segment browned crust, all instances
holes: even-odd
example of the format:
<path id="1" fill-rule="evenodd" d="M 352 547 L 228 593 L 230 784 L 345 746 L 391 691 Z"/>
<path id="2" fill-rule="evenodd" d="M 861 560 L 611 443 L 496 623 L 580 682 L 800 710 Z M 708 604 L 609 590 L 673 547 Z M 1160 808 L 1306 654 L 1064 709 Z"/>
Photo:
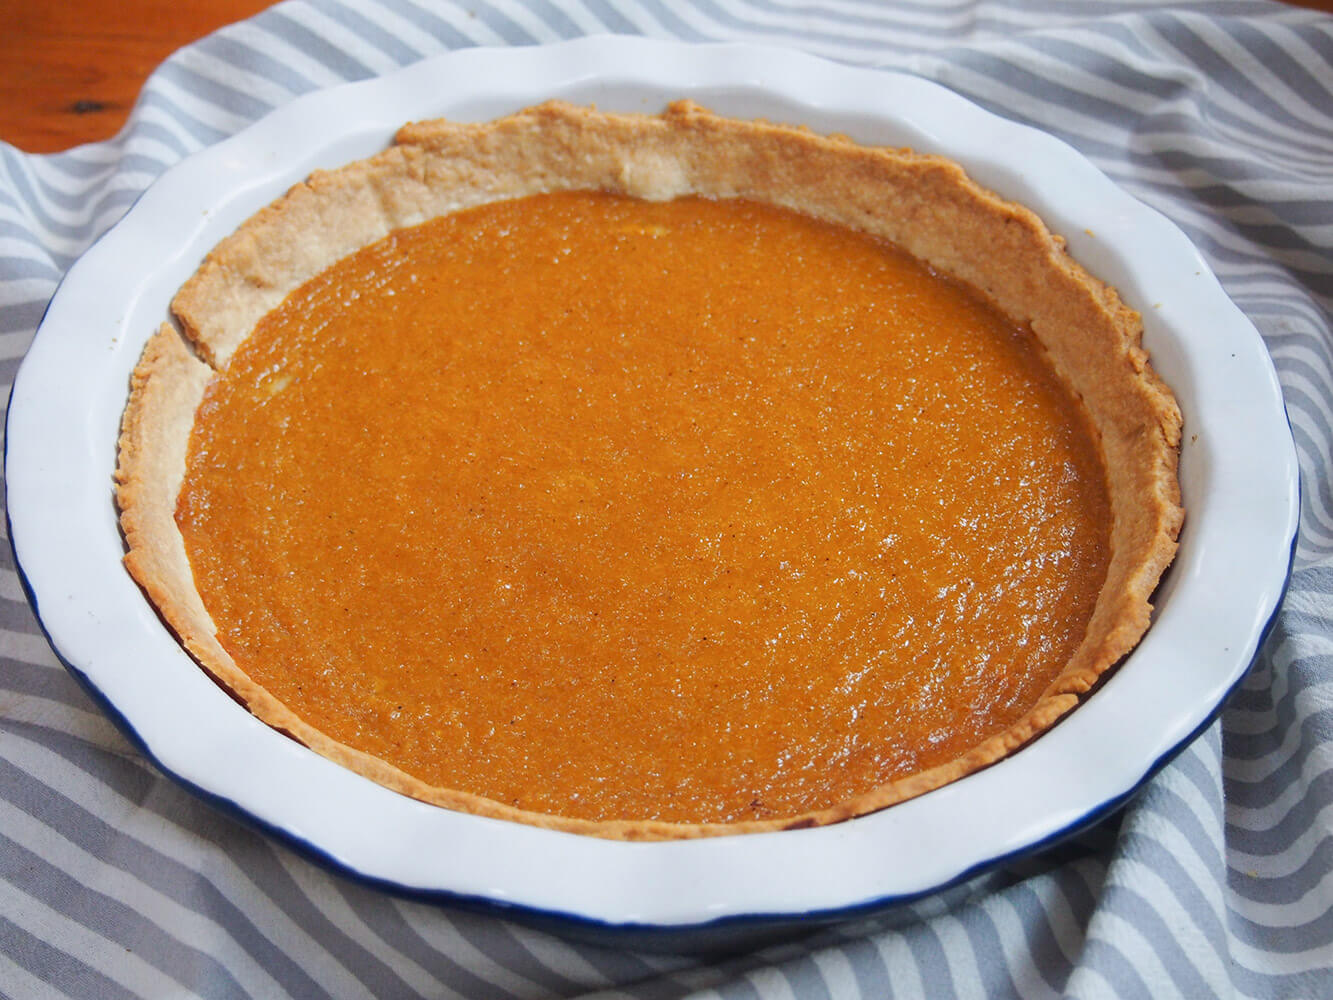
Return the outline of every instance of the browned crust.
<path id="1" fill-rule="evenodd" d="M 788 829 L 832 823 L 901 802 L 996 762 L 1052 725 L 1139 641 L 1150 620 L 1150 595 L 1173 556 L 1183 515 L 1176 472 L 1181 423 L 1179 409 L 1140 348 L 1141 321 L 1110 288 L 1085 272 L 1034 214 L 979 187 L 949 160 L 900 150 L 875 149 L 789 127 L 724 119 L 682 101 L 659 116 L 617 115 L 553 102 L 481 125 L 429 122 L 404 126 L 389 150 L 333 172 L 315 174 L 246 222 L 214 250 L 173 300 L 173 310 L 195 352 L 168 326 L 151 339 L 135 372 L 121 437 L 117 495 L 127 547 L 126 565 L 195 660 L 258 717 L 336 762 L 407 795 L 453 809 L 602 837 L 644 840 Z M 211 374 L 222 369 L 258 320 L 313 274 L 392 230 L 486 201 L 561 189 L 598 189 L 659 200 L 692 193 L 766 201 L 886 237 L 933 267 L 982 291 L 1013 319 L 1031 325 L 1057 371 L 1083 400 L 1102 441 L 1114 519 L 1109 576 L 1081 646 L 1059 677 L 1020 721 L 952 762 L 894 781 L 827 809 L 785 818 L 725 824 L 680 824 L 651 821 L 595 822 L 523 811 L 474 795 L 432 786 L 310 727 L 239 669 L 217 640 L 215 627 L 197 593 L 174 515 L 194 414 Z"/>

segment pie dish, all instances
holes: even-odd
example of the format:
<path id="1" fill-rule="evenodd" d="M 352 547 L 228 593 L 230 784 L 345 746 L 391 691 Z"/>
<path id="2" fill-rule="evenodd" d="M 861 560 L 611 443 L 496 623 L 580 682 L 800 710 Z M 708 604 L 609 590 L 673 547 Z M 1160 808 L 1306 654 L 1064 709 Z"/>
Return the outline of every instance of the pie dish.
<path id="1" fill-rule="evenodd" d="M 428 803 L 575 832 L 640 840 L 823 826 L 890 806 L 994 763 L 1059 720 L 1140 639 L 1182 521 L 1176 472 L 1181 414 L 1141 350 L 1139 317 L 1079 266 L 1033 213 L 993 196 L 943 158 L 867 147 L 794 127 L 727 119 L 683 100 L 658 115 L 625 115 L 551 102 L 481 125 L 439 121 L 405 127 L 387 151 L 299 184 L 220 243 L 172 302 L 185 337 L 165 325 L 135 371 L 116 472 L 129 569 L 197 660 L 257 716 L 333 760 Z M 965 300 L 946 277 L 978 290 L 1023 331 L 949 330 L 962 314 L 931 308 L 930 290 Z M 862 252 L 893 259 L 859 232 L 902 248 L 937 273 L 907 288 L 881 270 L 852 271 Z M 1010 336 L 1051 379 L 992 370 L 982 352 Z M 374 371 L 372 398 L 396 401 L 367 413 L 352 405 Z M 652 453 L 684 454 L 700 438 L 720 441 L 664 469 Z M 755 367 L 720 349 L 740 341 L 764 353 Z M 851 378 L 878 385 L 848 410 Z M 680 477 L 711 484 L 662 500 Z M 609 433 L 625 399 L 634 399 L 630 425 Z M 858 510 L 853 531 L 836 533 L 842 508 Z M 694 287 L 705 295 L 691 312 L 679 309 Z M 748 475 L 776 433 L 769 465 Z M 756 262 L 726 285 L 751 246 Z M 926 353 L 891 367 L 919 339 Z M 1026 403 L 1045 393 L 1056 416 Z M 642 604 L 660 578 L 671 592 Z M 608 371 L 636 374 L 603 388 Z"/>
<path id="2" fill-rule="evenodd" d="M 70 270 L 17 377 L 8 417 L 6 467 L 11 537 L 33 603 L 58 655 L 161 769 L 197 792 L 344 872 L 417 896 L 457 902 L 620 943 L 639 930 L 664 946 L 719 946 L 748 930 L 863 914 L 938 889 L 1066 835 L 1116 808 L 1211 720 L 1254 657 L 1286 584 L 1298 508 L 1297 464 L 1275 374 L 1260 337 L 1223 293 L 1199 254 L 1173 225 L 1126 194 L 1062 142 L 1000 119 L 930 83 L 902 75 L 855 70 L 788 52 L 733 46 L 686 46 L 615 37 L 520 50 L 472 50 L 421 63 L 400 74 L 301 99 L 162 177 L 118 226 Z M 782 833 L 658 843 L 620 843 L 451 812 L 398 795 L 318 756 L 257 721 L 194 666 L 121 566 L 124 549 L 109 491 L 129 379 L 147 335 L 167 317 L 170 298 L 218 241 L 304 176 L 382 150 L 404 119 L 487 120 L 550 97 L 626 111 L 647 111 L 682 95 L 732 117 L 794 121 L 871 144 L 939 152 L 961 163 L 980 184 L 1033 208 L 1069 241 L 1070 252 L 1144 314 L 1144 343 L 1192 428 L 1182 441 L 1180 482 L 1188 518 L 1172 568 L 1157 591 L 1153 626 L 1131 656 L 1063 724 L 991 768 L 890 809 L 831 826 Z"/>

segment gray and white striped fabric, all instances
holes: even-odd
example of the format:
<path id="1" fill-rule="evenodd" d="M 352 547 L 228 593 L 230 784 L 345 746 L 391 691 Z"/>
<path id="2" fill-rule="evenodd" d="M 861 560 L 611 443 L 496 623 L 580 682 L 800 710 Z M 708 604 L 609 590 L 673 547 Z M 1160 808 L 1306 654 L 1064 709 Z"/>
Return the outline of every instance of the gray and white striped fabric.
<path id="1" fill-rule="evenodd" d="M 0 994 L 9 997 L 758 997 L 1333 996 L 1333 249 L 1333 17 L 1267 3 L 969 2 L 831 0 L 808 9 L 790 0 L 361 0 L 292 0 L 179 51 L 151 77 L 126 129 L 114 140 L 43 158 L 0 145 L 0 377 L 9 384 L 62 273 L 166 167 L 305 91 L 382 73 L 440 51 L 476 45 L 534 44 L 598 32 L 786 45 L 845 62 L 913 71 L 1071 142 L 1124 187 L 1175 220 L 1203 251 L 1229 293 L 1262 331 L 1279 369 L 1303 469 L 1304 512 L 1291 589 L 1256 667 L 1215 724 L 1118 816 L 1079 839 L 873 922 L 837 928 L 781 948 L 719 960 L 642 955 L 578 946 L 491 918 L 405 901 L 335 876 L 199 802 L 155 772 L 54 660 L 28 608 L 7 550 L 0 574 Z"/>

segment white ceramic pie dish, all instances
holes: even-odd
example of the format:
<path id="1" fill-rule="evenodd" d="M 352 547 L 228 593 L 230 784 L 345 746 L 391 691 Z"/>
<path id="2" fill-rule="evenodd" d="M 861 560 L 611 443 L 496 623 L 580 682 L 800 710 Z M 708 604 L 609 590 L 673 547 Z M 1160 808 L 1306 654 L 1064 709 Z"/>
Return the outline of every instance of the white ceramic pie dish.
<path id="1" fill-rule="evenodd" d="M 937 889 L 1074 831 L 1116 807 L 1211 720 L 1251 663 L 1285 587 L 1297 522 L 1298 468 L 1277 380 L 1259 334 L 1227 298 L 1195 249 L 1171 223 L 1122 192 L 1072 149 L 1042 133 L 999 119 L 940 87 L 912 77 L 844 67 L 787 51 L 606 37 L 536 48 L 458 51 L 389 76 L 306 96 L 164 174 L 115 228 L 76 263 L 60 287 L 17 378 L 8 415 L 6 469 L 12 545 L 38 615 L 60 657 L 168 774 L 346 872 L 406 892 L 492 908 L 578 934 L 705 944 L 741 930 L 859 914 Z M 119 562 L 123 551 L 111 491 L 117 433 L 131 371 L 146 338 L 166 316 L 169 298 L 218 239 L 315 168 L 335 166 L 380 150 L 405 120 L 439 117 L 481 121 L 553 97 L 624 111 L 657 111 L 669 100 L 685 96 L 728 115 L 788 121 L 874 143 L 943 153 L 961 162 L 979 182 L 1031 207 L 1068 240 L 1072 254 L 1143 313 L 1152 361 L 1176 393 L 1187 421 L 1181 471 L 1187 518 L 1178 559 L 1159 590 L 1156 622 L 1134 654 L 1066 721 L 1010 758 L 960 782 L 876 814 L 821 829 L 666 843 L 616 843 L 449 812 L 399 796 L 314 754 L 257 721 L 207 678 L 179 647 Z"/>

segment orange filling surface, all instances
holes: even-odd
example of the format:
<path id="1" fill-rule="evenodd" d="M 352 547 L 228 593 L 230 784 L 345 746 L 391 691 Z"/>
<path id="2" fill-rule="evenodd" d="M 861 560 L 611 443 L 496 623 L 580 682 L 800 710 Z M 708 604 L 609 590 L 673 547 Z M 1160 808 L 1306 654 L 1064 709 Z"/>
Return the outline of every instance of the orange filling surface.
<path id="1" fill-rule="evenodd" d="M 236 663 L 315 727 L 430 784 L 476 793 L 519 808 L 592 820 L 651 819 L 691 823 L 773 818 L 830 806 L 892 779 L 951 760 L 1025 714 L 1081 641 L 1106 571 L 1110 514 L 1099 450 L 1080 407 L 1045 365 L 1034 339 L 973 295 L 876 239 L 765 205 L 691 198 L 656 204 L 593 193 L 563 193 L 490 204 L 397 232 L 319 274 L 265 318 L 209 389 L 198 415 L 177 513 L 201 595 Z"/>

